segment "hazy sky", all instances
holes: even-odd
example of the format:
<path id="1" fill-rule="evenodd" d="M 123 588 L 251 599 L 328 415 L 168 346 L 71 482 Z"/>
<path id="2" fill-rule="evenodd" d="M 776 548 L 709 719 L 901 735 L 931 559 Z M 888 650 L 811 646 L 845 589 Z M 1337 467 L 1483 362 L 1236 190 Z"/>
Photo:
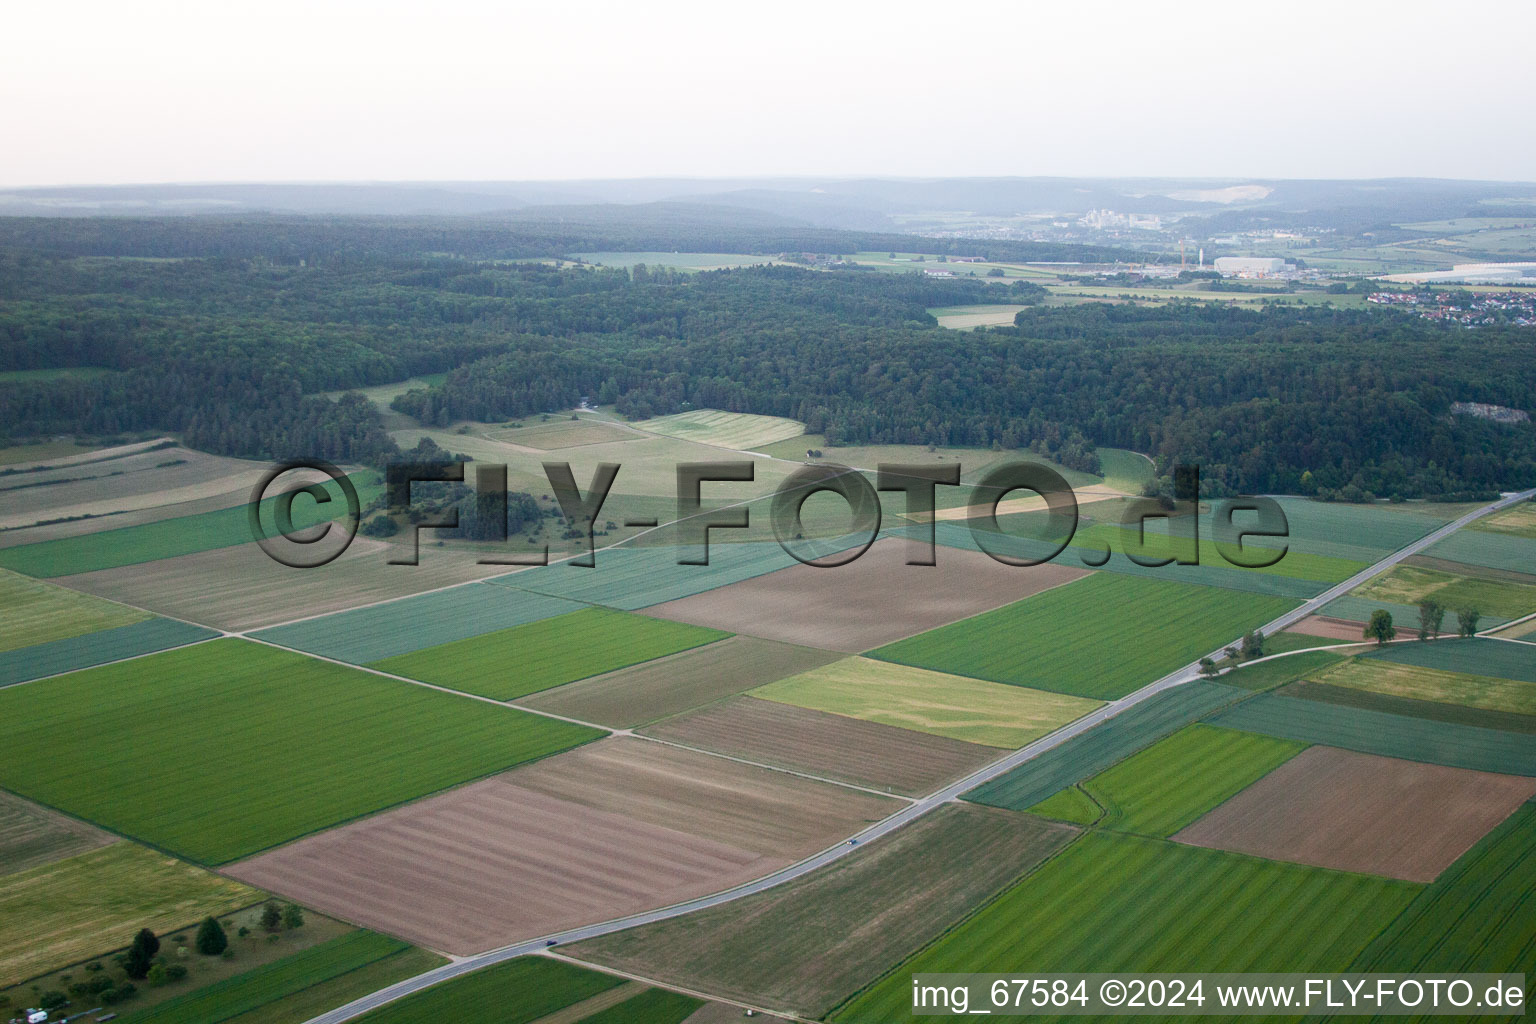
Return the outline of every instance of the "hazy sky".
<path id="1" fill-rule="evenodd" d="M 52 0 L 8 6 L 0 85 L 0 186 L 171 181 L 509 179 L 683 175 L 1147 175 L 1308 177 L 1423 176 L 1536 180 L 1531 61 L 1536 3 L 1299 3 L 929 2 L 621 3 L 163 2 Z"/>

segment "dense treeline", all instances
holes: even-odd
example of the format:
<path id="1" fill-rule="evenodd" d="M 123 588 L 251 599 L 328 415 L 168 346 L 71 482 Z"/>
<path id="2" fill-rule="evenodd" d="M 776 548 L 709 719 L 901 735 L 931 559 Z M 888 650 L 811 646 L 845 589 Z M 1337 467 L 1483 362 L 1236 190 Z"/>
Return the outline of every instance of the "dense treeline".
<path id="1" fill-rule="evenodd" d="M 375 253 L 373 232 L 424 231 L 419 222 L 281 222 L 262 245 L 275 252 L 298 230 L 352 239 L 347 253 L 316 260 L 230 254 L 180 259 L 58 256 L 78 224 L 143 257 L 141 231 L 172 230 L 153 221 L 119 222 L 121 238 L 104 221 L 58 221 L 53 246 L 0 248 L 0 371 L 101 367 L 106 372 L 0 383 L 0 432 L 19 437 L 71 432 L 174 431 L 194 446 L 231 454 L 375 462 L 397 452 L 374 406 L 358 397 L 322 394 L 445 372 L 443 384 L 401 395 L 395 407 L 430 424 L 512 418 L 569 407 L 585 398 L 638 418 L 703 406 L 796 417 L 833 444 L 863 442 L 1028 447 L 1088 471 L 1098 466 L 1094 445 L 1125 447 L 1202 466 L 1209 489 L 1337 495 L 1450 495 L 1529 486 L 1536 473 L 1536 428 L 1451 415 L 1453 402 L 1478 402 L 1529 409 L 1536 386 L 1536 350 L 1530 329 L 1494 327 L 1469 330 L 1367 311 L 1179 305 L 1155 309 L 1118 305 L 1044 306 L 1037 286 L 985 280 L 773 267 L 699 274 L 463 259 L 401 248 Z M 1025 303 L 1014 326 L 965 333 L 939 329 L 926 308 L 987 302 Z M 186 236 L 262 228 L 190 219 L 172 225 Z"/>

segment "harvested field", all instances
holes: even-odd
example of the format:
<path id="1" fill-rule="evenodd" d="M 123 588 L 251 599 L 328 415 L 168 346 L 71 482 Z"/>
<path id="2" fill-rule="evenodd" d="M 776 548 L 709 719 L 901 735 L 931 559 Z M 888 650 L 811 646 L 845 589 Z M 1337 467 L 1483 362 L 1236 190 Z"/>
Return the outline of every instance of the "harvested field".
<path id="1" fill-rule="evenodd" d="M 300 841 L 232 867 L 230 874 L 433 948 L 466 953 L 713 892 L 775 870 L 826 846 L 896 809 L 896 801 L 637 739 L 614 739 Z"/>
<path id="2" fill-rule="evenodd" d="M 85 852 L 118 841 L 115 836 L 6 792 L 0 790 L 0 875 L 23 871 Z"/>
<path id="3" fill-rule="evenodd" d="M 194 925 L 205 916 L 222 914 L 258 902 L 263 894 L 235 882 L 126 841 L 17 873 L 0 876 L 0 989 L 127 943 L 139 928 L 149 927 L 158 932 Z"/>
<path id="4" fill-rule="evenodd" d="M 849 658 L 758 688 L 752 696 L 978 744 L 1015 749 L 1093 710 L 1100 703 L 1086 699 L 859 658 Z"/>
<path id="5" fill-rule="evenodd" d="M 1172 837 L 1175 841 L 1278 860 L 1425 882 L 1433 880 L 1469 848 L 1536 793 L 1536 779 L 1411 762 L 1325 747 L 1311 747 Z"/>
<path id="6" fill-rule="evenodd" d="M 1358 642 L 1363 641 L 1363 623 L 1320 615 L 1311 615 L 1288 627 L 1286 631 L 1324 639 L 1334 639 L 1343 641 Z"/>
<path id="7" fill-rule="evenodd" d="M 645 609 L 649 615 L 825 649 L 855 653 L 1014 601 L 1087 575 L 1086 570 L 1050 564 L 1026 568 L 1003 565 L 978 552 L 941 551 L 935 567 L 905 565 L 907 546 L 897 538 L 879 540 L 857 561 L 831 570 L 799 565 L 696 596 Z"/>
<path id="8" fill-rule="evenodd" d="M 695 410 L 641 421 L 632 424 L 637 429 L 709 445 L 740 450 L 749 450 L 802 435 L 805 431 L 804 424 L 791 419 L 765 415 L 726 412 L 706 409 Z"/>
<path id="9" fill-rule="evenodd" d="M 1404 882 L 1272 862 L 1115 832 L 1096 831 L 1086 834 L 979 911 L 906 960 L 831 1015 L 831 1021 L 883 1023 L 906 1018 L 911 1006 L 911 973 L 967 972 L 985 963 L 992 972 L 1080 971 L 1085 964 L 1106 972 L 1239 971 L 1341 971 L 1409 902 L 1420 888 Z"/>
<path id="10" fill-rule="evenodd" d="M 1396 644 L 1368 653 L 1369 658 L 1454 672 L 1496 677 L 1536 684 L 1536 645 L 1515 643 L 1487 638 L 1443 639 L 1427 643 Z"/>
<path id="11" fill-rule="evenodd" d="M 0 745 L 10 755 L 0 763 L 0 786 L 206 863 L 222 863 L 284 841 L 594 739 L 597 731 L 401 682 L 243 640 L 227 639 L 0 690 Z M 239 753 L 269 740 L 283 749 L 268 756 L 239 757 Z M 70 737 L 69 757 L 56 756 L 60 735 Z M 120 742 L 131 727 L 133 743 Z"/>
<path id="12" fill-rule="evenodd" d="M 1105 810 L 1098 825 L 1163 838 L 1173 834 L 1305 750 L 1303 744 L 1250 733 L 1244 733 L 1197 723 L 1185 728 L 1082 783 L 1080 788 Z"/>
<path id="13" fill-rule="evenodd" d="M 363 664 L 581 609 L 581 604 L 511 589 L 470 584 L 266 629 L 251 635 L 265 641 L 356 664 Z"/>
<path id="14" fill-rule="evenodd" d="M 878 790 L 907 795 L 925 794 L 996 759 L 1001 752 L 993 748 L 743 695 L 646 728 L 643 734 L 689 746 Z"/>
<path id="15" fill-rule="evenodd" d="M 1212 724 L 1383 756 L 1490 772 L 1536 776 L 1536 737 L 1504 731 L 1415 718 L 1273 694 L 1261 694 L 1211 717 Z"/>
<path id="16" fill-rule="evenodd" d="M 148 612 L 97 599 L 17 574 L 0 570 L 0 608 L 4 608 L 4 627 L 0 634 L 0 652 L 41 644 L 142 621 L 151 617 Z"/>
<path id="17" fill-rule="evenodd" d="M 1248 696 L 1244 691 L 1215 682 L 1200 679 L 1158 695 L 1128 709 L 1063 744 L 968 792 L 965 799 L 1021 811 L 1055 793 L 1095 774 L 1220 707 Z"/>
<path id="18" fill-rule="evenodd" d="M 1376 711 L 1416 718 L 1536 735 L 1536 715 L 1512 714 L 1432 701 L 1393 696 L 1347 687 L 1316 682 L 1298 681 L 1284 686 L 1276 692 L 1284 696 Z"/>
<path id="19" fill-rule="evenodd" d="M 588 608 L 425 649 L 370 664 L 379 670 L 499 700 L 508 700 L 727 638 L 725 633 L 604 608 Z"/>
<path id="20" fill-rule="evenodd" d="M 152 618 L 132 624 L 0 653 L 0 687 L 169 649 L 208 639 L 218 635 L 215 631 L 169 619 Z"/>
<path id="21" fill-rule="evenodd" d="M 697 648 L 517 699 L 519 705 L 614 728 L 629 728 L 675 715 L 752 688 L 838 660 L 838 654 L 742 636 L 735 636 Z"/>
<path id="22" fill-rule="evenodd" d="M 542 451 L 555 450 L 586 445 L 638 439 L 639 435 L 618 425 L 585 418 L 574 420 L 568 419 L 533 422 L 520 427 L 507 427 L 488 430 L 485 435 L 494 440 Z"/>
<path id="23" fill-rule="evenodd" d="M 1078 582 L 878 649 L 871 656 L 896 663 L 1101 699 L 1119 698 L 1218 648 L 1293 606 L 1287 599 L 1100 572 Z"/>
<path id="24" fill-rule="evenodd" d="M 527 1024 L 626 983 L 624 979 L 596 972 L 562 961 L 540 956 L 528 956 L 506 961 L 429 988 L 357 1018 L 361 1024 L 440 1024 L 446 1020 L 459 1024 Z"/>
<path id="25" fill-rule="evenodd" d="M 56 582 L 80 591 L 137 604 L 158 612 L 228 630 L 243 630 L 409 595 L 499 574 L 506 567 L 475 564 L 481 553 L 461 550 L 425 548 L 417 566 L 395 566 L 387 562 L 399 549 L 380 541 L 358 536 L 342 556 L 322 567 L 298 572 L 271 559 L 253 542 L 139 564 L 60 578 Z"/>
<path id="26" fill-rule="evenodd" d="M 1371 691 L 1388 695 L 1528 715 L 1536 715 L 1536 686 L 1528 682 L 1445 671 L 1374 657 L 1359 657 L 1346 660 L 1337 666 L 1314 677 L 1316 682 Z"/>
<path id="27" fill-rule="evenodd" d="M 971 805 L 949 805 L 831 865 L 778 888 L 713 909 L 584 942 L 569 948 L 566 953 L 617 969 L 746 1001 L 820 1017 L 851 993 L 874 981 L 891 964 L 933 939 L 1004 886 L 1065 846 L 1075 831 L 1008 812 Z"/>

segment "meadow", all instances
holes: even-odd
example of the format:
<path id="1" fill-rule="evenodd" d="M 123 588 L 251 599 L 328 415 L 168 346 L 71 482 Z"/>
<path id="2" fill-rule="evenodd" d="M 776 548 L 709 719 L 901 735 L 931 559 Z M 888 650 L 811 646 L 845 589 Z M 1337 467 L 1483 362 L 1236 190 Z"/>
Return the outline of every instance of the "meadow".
<path id="1" fill-rule="evenodd" d="M 259 891 L 132 843 L 118 843 L 26 871 L 0 876 L 0 988 L 127 944 L 139 928 L 149 927 L 159 932 L 194 925 L 206 915 L 219 915 L 258 902 L 263 896 Z"/>
<path id="2" fill-rule="evenodd" d="M 1214 725 L 1362 752 L 1483 771 L 1536 776 L 1536 736 L 1423 719 L 1272 694 L 1262 694 L 1211 717 Z"/>
<path id="3" fill-rule="evenodd" d="M 740 450 L 754 450 L 766 445 L 800 436 L 805 433 L 804 424 L 792 419 L 767 415 L 727 412 L 709 409 L 696 409 L 685 412 L 636 422 L 632 424 L 636 429 L 718 447 Z"/>
<path id="4" fill-rule="evenodd" d="M 960 330 L 991 326 L 1012 326 L 1015 314 L 1026 307 L 1022 305 L 999 304 L 995 305 L 979 305 L 929 308 L 927 312 L 936 319 L 940 327 Z"/>
<path id="5" fill-rule="evenodd" d="M 1121 971 L 1125 972 L 1342 970 L 1419 892 L 1418 885 L 1274 862 L 1129 835 L 1093 830 L 981 910 L 908 959 L 830 1016 L 836 1022 L 883 1022 L 905 1017 L 911 1005 L 911 973 L 967 972 L 984 963 L 992 971 Z"/>
<path id="6" fill-rule="evenodd" d="M 1119 698 L 1218 648 L 1294 606 L 1288 599 L 1115 574 L 1102 573 L 872 651 L 873 658 L 935 670 L 1099 699 Z"/>
<path id="7" fill-rule="evenodd" d="M 1100 703 L 1087 699 L 859 658 L 849 658 L 754 689 L 752 696 L 992 747 L 1017 748 L 1095 709 Z"/>
<path id="8" fill-rule="evenodd" d="M 1082 783 L 1080 789 L 1105 810 L 1097 825 L 1159 838 L 1170 836 L 1305 749 L 1303 744 L 1196 723 L 1185 728 Z M 1039 805 L 1031 811 L 1047 814 Z"/>
<path id="9" fill-rule="evenodd" d="M 366 1024 L 437 1024 L 450 1020 L 458 1024 L 525 1024 L 585 1000 L 622 983 L 622 979 L 549 958 L 532 956 L 513 959 L 446 981 L 357 1018 Z"/>
<path id="10" fill-rule="evenodd" d="M 1510 534 L 1530 538 L 1536 538 L 1536 503 L 1523 503 L 1511 507 L 1493 515 L 1482 518 L 1470 524 L 1470 528 L 1489 532 Z"/>
<path id="11" fill-rule="evenodd" d="M 1455 609 L 1475 608 L 1490 619 L 1511 620 L 1536 612 L 1536 587 L 1498 580 L 1477 578 L 1409 565 L 1399 565 L 1388 573 L 1369 581 L 1352 592 L 1357 597 L 1414 606 L 1425 599 L 1434 599 L 1449 611 L 1446 618 L 1454 623 Z"/>
<path id="12" fill-rule="evenodd" d="M 1103 770 L 1216 709 L 1248 696 L 1244 691 L 1215 682 L 1200 680 L 1179 686 L 1133 706 L 1081 734 L 965 794 L 966 800 L 1019 810 L 1033 806 L 1048 797 Z"/>
<path id="13" fill-rule="evenodd" d="M 244 640 L 226 639 L 0 691 L 0 740 L 11 755 L 0 768 L 0 783 L 18 793 L 203 863 L 220 864 L 322 828 L 570 747 L 602 735 L 596 731 L 387 679 Z M 70 758 L 53 756 L 61 735 L 74 744 Z M 131 725 L 134 744 L 117 742 Z M 235 757 L 253 749 L 262 756 Z"/>
<path id="14" fill-rule="evenodd" d="M 508 700 L 725 639 L 729 633 L 602 608 L 588 608 L 370 663 L 379 670 L 499 700 Z"/>

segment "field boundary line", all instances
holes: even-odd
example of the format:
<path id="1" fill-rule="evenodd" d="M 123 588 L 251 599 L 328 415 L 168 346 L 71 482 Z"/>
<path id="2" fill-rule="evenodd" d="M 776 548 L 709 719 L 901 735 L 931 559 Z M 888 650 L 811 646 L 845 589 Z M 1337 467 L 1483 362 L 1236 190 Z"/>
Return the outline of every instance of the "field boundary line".
<path id="1" fill-rule="evenodd" d="M 734 1006 L 760 1015 L 790 1020 L 802 1024 L 821 1024 L 823 1022 L 787 1011 L 770 1009 L 730 997 L 720 996 L 662 981 L 628 971 L 574 958 L 561 953 L 546 950 L 538 955 L 586 969 L 637 982 L 651 987 L 669 990 L 693 997 Z"/>
<path id="2" fill-rule="evenodd" d="M 164 653 L 227 638 L 231 634 L 222 634 L 200 638 L 156 650 L 49 674 L 32 679 L 22 680 L 0 686 L 1 690 L 42 682 L 79 672 L 121 664 Z"/>
<path id="3" fill-rule="evenodd" d="M 650 736 L 631 730 L 626 730 L 621 734 L 645 741 L 699 753 L 746 765 L 762 768 L 806 779 L 866 793 L 871 795 L 903 801 L 914 804 L 919 798 L 879 790 L 784 767 L 769 764 L 657 737 Z"/>

